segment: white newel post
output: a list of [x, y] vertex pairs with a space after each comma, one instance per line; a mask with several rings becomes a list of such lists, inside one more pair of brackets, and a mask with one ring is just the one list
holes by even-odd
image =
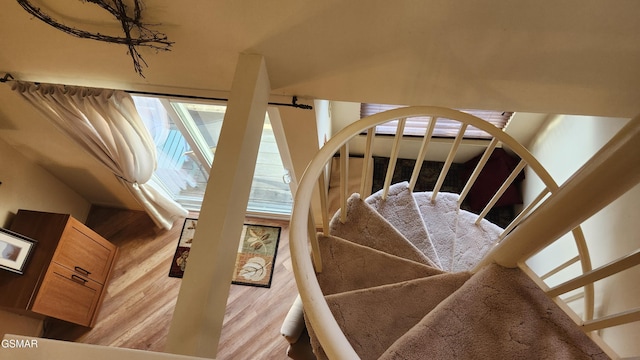
[[206, 189], [188, 264], [182, 282], [166, 345], [165, 352], [211, 358], [216, 356], [238, 247], [245, 216], [270, 90], [270, 84], [262, 56], [242, 54], [239, 58], [214, 162]]

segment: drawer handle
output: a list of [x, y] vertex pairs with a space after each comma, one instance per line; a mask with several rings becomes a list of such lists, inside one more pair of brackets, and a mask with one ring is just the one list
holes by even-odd
[[84, 285], [89, 280], [84, 279], [79, 276], [75, 275], [72, 275], [70, 279], [80, 284]]
[[75, 271], [80, 272], [84, 274], [86, 275], [84, 276], [87, 276], [91, 274], [92, 273], [78, 266], [75, 266]]

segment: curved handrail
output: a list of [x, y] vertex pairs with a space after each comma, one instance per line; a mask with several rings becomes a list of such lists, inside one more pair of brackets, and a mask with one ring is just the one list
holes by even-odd
[[[306, 168], [295, 195], [290, 227], [290, 246], [294, 273], [301, 298], [309, 321], [325, 352], [330, 359], [358, 359], [359, 357], [344, 335], [330, 310], [316, 278], [313, 264], [311, 260], [307, 234], [308, 217], [312, 195], [316, 182], [328, 162], [341, 147], [354, 137], [379, 124], [392, 120], [426, 115], [435, 118], [449, 118], [485, 131], [507, 146], [528, 164], [552, 193], [558, 189], [558, 185], [546, 170], [531, 153], [512, 137], [488, 122], [469, 114], [448, 108], [424, 106], [393, 109], [364, 118], [349, 125], [332, 137], [319, 151]], [[588, 251], [583, 237], [576, 237], [576, 242], [581, 257], [589, 258]], [[589, 260], [582, 262], [583, 272], [591, 270]], [[586, 296], [592, 298], [594, 293], [588, 294], [589, 290], [585, 288]]]

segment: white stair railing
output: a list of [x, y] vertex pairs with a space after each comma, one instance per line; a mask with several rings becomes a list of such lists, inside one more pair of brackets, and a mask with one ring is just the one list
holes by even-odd
[[541, 205], [515, 228], [485, 259], [479, 266], [492, 262], [508, 267], [516, 267], [518, 263], [528, 258], [572, 230], [580, 226], [583, 222], [632, 188], [640, 182], [640, 116], [632, 120], [623, 128], [581, 168], [556, 191], [551, 194]]
[[[332, 137], [319, 151], [307, 168], [296, 193], [290, 228], [290, 244], [294, 271], [299, 291], [309, 321], [323, 349], [330, 359], [358, 359], [357, 355], [338, 326], [324, 298], [315, 275], [315, 271], [320, 271], [322, 264], [312, 264], [312, 256], [317, 263], [319, 257], [312, 254], [318, 250], [317, 237], [307, 235], [308, 217], [312, 193], [315, 185], [329, 162], [339, 149], [343, 149], [341, 155], [343, 164], [346, 164], [348, 153], [346, 146], [351, 139], [368, 131], [365, 158], [365, 172], [370, 158], [375, 126], [391, 120], [397, 120], [401, 129], [406, 119], [426, 115], [432, 119], [430, 128], [439, 118], [457, 120], [462, 124], [462, 128], [472, 126], [485, 131], [493, 136], [490, 148], [483, 157], [485, 163], [491, 152], [499, 144], [510, 149], [521, 158], [522, 162], [502, 187], [505, 188], [525, 165], [530, 167], [543, 183], [546, 189], [536, 198], [535, 203], [523, 210], [501, 236], [511, 248], [511, 234], [516, 234], [524, 224], [530, 223], [529, 219], [541, 211], [553, 196], [563, 196], [556, 182], [535, 158], [517, 141], [491, 124], [469, 114], [450, 109], [435, 107], [407, 107], [384, 112], [356, 121]], [[583, 273], [591, 272], [591, 264], [585, 240], [578, 223], [573, 232], [578, 251], [578, 257]], [[454, 143], [434, 190], [434, 194], [438, 191], [452, 162], [463, 135], [464, 131], [460, 131]], [[390, 181], [398, 154], [402, 133], [400, 129], [393, 147], [387, 177], [382, 192], [386, 193], [390, 185]], [[590, 321], [593, 313], [593, 284], [587, 284], [584, 288], [585, 308], [585, 321]], [[516, 267], [520, 258], [510, 251], [506, 254], [493, 251], [491, 261], [500, 258], [503, 262], [509, 259], [508, 265]], [[346, 206], [345, 195], [348, 195], [346, 181], [341, 181], [341, 220], [346, 219]], [[463, 191], [463, 198], [473, 184], [483, 165], [481, 163], [476, 170]], [[423, 159], [430, 139], [425, 139], [417, 158]], [[416, 163], [410, 186], [415, 186], [415, 178], [421, 167]], [[548, 193], [552, 195], [534, 210], [536, 204], [542, 201]], [[341, 176], [345, 176], [347, 165], [341, 165]], [[633, 318], [636, 314], [624, 315], [625, 319]], [[488, 211], [494, 204], [489, 204], [482, 215]], [[328, 218], [333, 214], [322, 214]], [[499, 248], [504, 249], [505, 245], [500, 244]], [[532, 277], [537, 275], [528, 272]]]

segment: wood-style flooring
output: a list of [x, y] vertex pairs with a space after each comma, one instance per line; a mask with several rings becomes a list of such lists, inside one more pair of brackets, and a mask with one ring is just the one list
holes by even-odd
[[[84, 343], [163, 352], [179, 290], [181, 279], [168, 277], [171, 260], [176, 248], [183, 221], [179, 220], [170, 231], [158, 230], [145, 213], [98, 207], [94, 207], [87, 220], [88, 226], [119, 247], [119, 254], [94, 328], [90, 329], [52, 320], [45, 322], [45, 337]], [[231, 285], [217, 359], [286, 359], [287, 344], [279, 332], [282, 321], [298, 293], [291, 267], [289, 247], [288, 222], [248, 218], [247, 223], [280, 226], [282, 229], [271, 288], [263, 288], [239, 285]], [[196, 213], [189, 217], [197, 217]]]

